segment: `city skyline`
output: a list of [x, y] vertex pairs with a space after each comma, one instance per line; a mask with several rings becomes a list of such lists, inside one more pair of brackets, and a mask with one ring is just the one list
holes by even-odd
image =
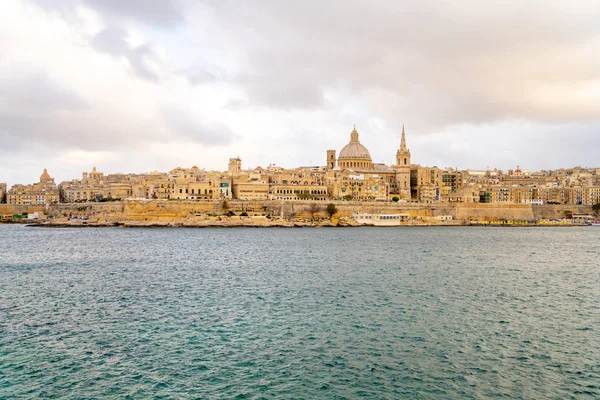
[[59, 183], [97, 166], [107, 173], [154, 171], [197, 165], [208, 170], [225, 170], [227, 158], [240, 155], [247, 167], [278, 165], [289, 168], [305, 165], [324, 165], [324, 151], [343, 147], [352, 124], [356, 125], [375, 162], [391, 163], [405, 122], [414, 163], [428, 166], [507, 170], [518, 165], [530, 171], [597, 165], [594, 150], [600, 147], [600, 57], [595, 50], [600, 45], [599, 9], [593, 0], [567, 6], [560, 2], [497, 4], [462, 1], [452, 3], [394, 4], [351, 1], [334, 7], [312, 2], [285, 5], [260, 2], [246, 8], [225, 2], [155, 1], [130, 1], [125, 7], [118, 1], [74, 0], [6, 0], [0, 7], [0, 181], [10, 184], [31, 182], [47, 167]]
[[[524, 167], [518, 164], [507, 168], [501, 168], [490, 166], [483, 168], [459, 168], [458, 166], [446, 165], [427, 165], [416, 161], [409, 164], [426, 168], [451, 169], [459, 171], [486, 171], [508, 173], [516, 169], [521, 170], [525, 173], [537, 173], [544, 171], [568, 170], [577, 168], [590, 169], [600, 169], [600, 165], [593, 165], [587, 166], [579, 165], [565, 166], [549, 169], [532, 170]], [[136, 171], [112, 171], [101, 168], [103, 173], [107, 174], [124, 175], [146, 175], [156, 173], [168, 173], [180, 169], [198, 168], [200, 170], [208, 172], [226, 172], [228, 169], [226, 164], [226, 160], [223, 160], [224, 168], [208, 168], [202, 165], [176, 165], [164, 170], [155, 169]], [[300, 170], [308, 168], [328, 168], [327, 155], [324, 151], [320, 161], [315, 163], [308, 163], [304, 165], [289, 166], [276, 163], [264, 163], [253, 165], [242, 164], [244, 171], [251, 171], [260, 168], [281, 168], [285, 170]], [[96, 171], [98, 166], [94, 165], [91, 167], [85, 168], [74, 175], [63, 178], [55, 177], [57, 183], [70, 181], [81, 176], [81, 173], [87, 174], [88, 171]], [[0, 183], [7, 184], [8, 188], [14, 185], [29, 184], [35, 180], [19, 182], [13, 182], [3, 181], [0, 176]], [[393, 161], [386, 162], [373, 159], [373, 163], [389, 167], [393, 167], [397, 164]], [[344, 146], [342, 145], [334, 149], [327, 149], [327, 153], [332, 150], [337, 154]], [[233, 159], [238, 159], [243, 161], [243, 157], [238, 155], [228, 157], [229, 161]], [[359, 170], [362, 168], [341, 167], [342, 170], [346, 169], [351, 170]], [[38, 172], [43, 169], [44, 174], [47, 173], [48, 168], [38, 168]], [[353, 133], [357, 130], [356, 124], [354, 124]], [[404, 125], [401, 132], [404, 133]], [[337, 158], [335, 160], [337, 164]]]

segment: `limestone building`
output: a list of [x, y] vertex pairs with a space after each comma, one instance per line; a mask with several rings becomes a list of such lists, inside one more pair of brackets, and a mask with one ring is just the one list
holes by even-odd
[[366, 147], [361, 144], [359, 140], [359, 135], [355, 125], [350, 135], [350, 142], [342, 148], [339, 154], [337, 162], [339, 167], [346, 168], [373, 169], [373, 163], [369, 152]]
[[6, 183], [0, 183], [0, 204], [6, 203], [7, 185]]
[[410, 177], [411, 164], [410, 151], [406, 144], [406, 135], [403, 126], [400, 146], [396, 153], [396, 165], [389, 166], [384, 164], [373, 163], [369, 150], [359, 141], [359, 135], [355, 125], [350, 135], [350, 141], [341, 150], [337, 159], [335, 158], [336, 150], [327, 150], [326, 170], [332, 172], [328, 175], [329, 191], [329, 197], [336, 199], [359, 200], [389, 200], [395, 196], [406, 201], [411, 199]]
[[[94, 167], [91, 172], [83, 172], [81, 180], [75, 179], [60, 183], [61, 201], [66, 202], [78, 202], [101, 201], [125, 199], [153, 198], [154, 199], [158, 198], [161, 193], [161, 188], [170, 195], [172, 189], [167, 174], [158, 172], [153, 172], [142, 174], [126, 174], [118, 173], [105, 175]], [[167, 183], [169, 183], [169, 189], [165, 188]]]
[[403, 200], [411, 200], [411, 182], [410, 178], [411, 164], [411, 153], [407, 146], [404, 126], [403, 124], [402, 129], [400, 148], [396, 151], [396, 188], [395, 192], [399, 193], [399, 198]]
[[53, 178], [48, 173], [45, 168], [38, 183], [26, 185], [18, 184], [14, 185], [7, 193], [7, 203], [13, 205], [45, 205], [59, 202], [59, 192], [56, 184]]

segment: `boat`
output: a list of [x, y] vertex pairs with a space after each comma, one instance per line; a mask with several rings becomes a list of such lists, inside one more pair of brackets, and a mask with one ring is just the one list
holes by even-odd
[[594, 221], [589, 225], [592, 226], [600, 226], [600, 219]]
[[353, 219], [358, 223], [362, 225], [379, 226], [399, 226], [404, 224], [410, 220], [410, 214], [380, 214], [358, 213], [353, 214]]

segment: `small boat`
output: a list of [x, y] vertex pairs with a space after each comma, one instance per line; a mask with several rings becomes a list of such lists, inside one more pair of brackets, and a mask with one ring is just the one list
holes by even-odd
[[600, 226], [600, 219], [594, 221], [589, 225], [592, 226]]

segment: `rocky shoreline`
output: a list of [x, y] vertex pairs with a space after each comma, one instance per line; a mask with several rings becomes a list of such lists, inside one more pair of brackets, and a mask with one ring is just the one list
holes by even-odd
[[325, 228], [370, 227], [387, 228], [410, 227], [457, 227], [461, 226], [482, 227], [525, 228], [548, 227], [576, 227], [587, 226], [582, 224], [479, 224], [462, 221], [456, 221], [441, 223], [422, 222], [416, 223], [410, 223], [392, 226], [385, 226], [370, 224], [359, 224], [353, 221], [345, 221], [335, 224], [330, 221], [275, 221], [268, 223], [263, 223], [223, 221], [214, 221], [202, 223], [194, 222], [177, 222], [119, 221], [94, 222], [82, 221], [49, 221], [39, 222], [29, 221], [27, 222], [14, 222], [10, 224], [17, 224], [29, 227], [54, 228], [130, 228], [153, 229], [184, 228]]
[[[185, 228], [238, 228], [242, 227], [255, 228], [324, 228], [349, 227], [376, 226], [372, 224], [360, 224], [350, 218], [321, 219], [317, 220], [296, 219], [292, 220], [276, 218], [252, 217], [214, 217], [212, 218], [191, 218], [144, 221], [128, 220], [108, 220], [54, 219], [42, 221], [30, 221], [18, 222], [30, 227], [61, 228]], [[466, 226], [463, 221], [451, 221], [442, 223], [420, 222], [402, 224], [397, 226]], [[389, 226], [378, 226], [379, 227], [391, 227]]]

